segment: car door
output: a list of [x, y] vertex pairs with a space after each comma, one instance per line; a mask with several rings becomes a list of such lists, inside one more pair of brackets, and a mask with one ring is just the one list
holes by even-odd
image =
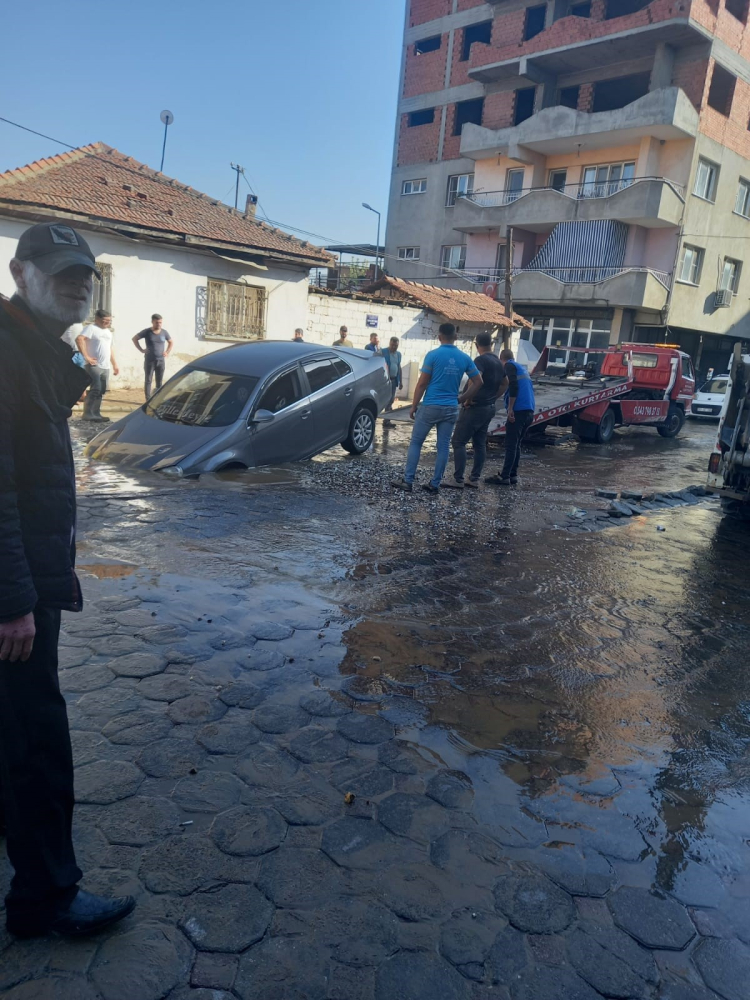
[[303, 362], [303, 367], [308, 384], [310, 402], [315, 430], [315, 438], [321, 450], [343, 441], [347, 436], [353, 407], [355, 379], [350, 365], [342, 357], [328, 357], [311, 359]]
[[[314, 431], [311, 407], [298, 365], [296, 364], [273, 376], [261, 390], [257, 402], [253, 405], [248, 422], [254, 465], [267, 465], [297, 460], [308, 456], [314, 449]], [[261, 411], [265, 420], [255, 419]], [[267, 413], [274, 414], [271, 419], [266, 418]]]

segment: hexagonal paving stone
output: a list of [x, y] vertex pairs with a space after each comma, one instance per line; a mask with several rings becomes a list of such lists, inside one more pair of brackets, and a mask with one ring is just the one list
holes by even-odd
[[441, 771], [430, 779], [427, 785], [426, 793], [441, 805], [451, 809], [470, 809], [474, 798], [474, 792], [470, 778], [462, 772], [454, 771]]
[[439, 836], [450, 826], [456, 818], [433, 800], [422, 795], [396, 792], [381, 801], [378, 806], [378, 819], [388, 829], [395, 834], [426, 843]]
[[573, 972], [565, 969], [541, 967], [535, 971], [522, 973], [520, 979], [511, 986], [511, 995], [514, 1000], [600, 1000], [600, 996], [586, 982]]
[[231, 884], [192, 894], [189, 899], [181, 927], [196, 947], [205, 951], [234, 953], [244, 950], [262, 939], [274, 913], [274, 907], [254, 886]]
[[495, 984], [507, 985], [517, 980], [519, 976], [530, 964], [526, 940], [526, 936], [512, 926], [506, 926], [497, 933], [488, 957], [488, 969], [491, 980]]
[[418, 774], [428, 766], [416, 749], [402, 741], [395, 740], [378, 746], [378, 761], [388, 767], [396, 773], [408, 775]]
[[451, 965], [434, 955], [423, 952], [401, 952], [383, 963], [377, 971], [375, 996], [376, 1000], [444, 1000], [471, 1000], [472, 992], [470, 984]]
[[[2, 950], [0, 950], [0, 990], [4, 990], [18, 983], [22, 980], [35, 975], [46, 968], [49, 962], [52, 945], [50, 939], [31, 939], [27, 941], [13, 941], [3, 925], [2, 934]], [[7, 994], [3, 993], [4, 999]]]
[[162, 839], [172, 833], [178, 833], [182, 815], [176, 805], [170, 799], [142, 796], [134, 796], [123, 801], [115, 803], [99, 811], [97, 815], [97, 824], [111, 844], [117, 844], [141, 847], [153, 841]]
[[160, 702], [172, 702], [190, 695], [195, 691], [196, 683], [178, 674], [166, 673], [145, 678], [140, 681], [135, 691], [140, 697]]
[[318, 850], [283, 847], [262, 859], [256, 884], [262, 892], [278, 906], [299, 909], [317, 909], [337, 894], [341, 881], [342, 872], [332, 861]]
[[746, 1000], [748, 993], [748, 984], [750, 980], [750, 947], [736, 940], [723, 940], [715, 938], [707, 938], [700, 943], [693, 954], [694, 961], [700, 972], [707, 986], [725, 1000]]
[[350, 709], [347, 705], [336, 699], [333, 693], [326, 690], [316, 689], [301, 696], [299, 703], [300, 707], [311, 715], [318, 717], [337, 717], [348, 714]]
[[114, 680], [114, 673], [106, 666], [88, 663], [80, 667], [60, 671], [60, 683], [63, 693], [83, 693], [100, 689], [109, 686]]
[[504, 925], [504, 921], [496, 915], [471, 909], [456, 912], [442, 925], [440, 933], [440, 952], [452, 965], [459, 966], [470, 964], [483, 964], [487, 958], [497, 935]]
[[322, 909], [316, 919], [317, 935], [322, 942], [331, 949], [332, 959], [356, 968], [376, 966], [398, 950], [398, 923], [394, 915], [375, 900], [365, 898], [336, 901]]
[[617, 876], [608, 860], [594, 850], [581, 850], [573, 846], [566, 846], [558, 848], [543, 848], [534, 853], [534, 863], [544, 871], [547, 876], [572, 895], [603, 897], [617, 884]]
[[384, 904], [402, 919], [413, 922], [433, 920], [446, 915], [451, 909], [451, 900], [447, 899], [437, 881], [429, 877], [429, 868], [420, 866], [412, 868], [401, 868], [389, 874], [388, 878], [379, 886], [379, 897]]
[[242, 955], [234, 988], [242, 1000], [323, 1000], [328, 994], [328, 963], [320, 948], [312, 944], [296, 938], [268, 938]]
[[286, 834], [287, 825], [276, 810], [269, 808], [255, 808], [248, 806], [239, 806], [219, 814], [212, 823], [210, 834], [215, 844], [225, 853], [241, 857], [262, 855], [278, 847], [283, 841]]
[[315, 727], [306, 729], [293, 739], [290, 744], [290, 752], [304, 763], [328, 763], [345, 759], [349, 749], [349, 743], [341, 736], [324, 729]]
[[674, 950], [683, 950], [696, 934], [695, 928], [683, 906], [671, 899], [660, 898], [646, 889], [629, 887], [621, 887], [609, 896], [607, 902], [616, 924], [639, 942], [647, 947]]
[[173, 793], [174, 800], [184, 811], [204, 813], [218, 813], [226, 811], [238, 803], [243, 787], [242, 782], [233, 775], [216, 771], [204, 770], [195, 775], [189, 775], [178, 781]]
[[104, 941], [95, 958], [89, 974], [92, 982], [104, 1000], [123, 1000], [123, 988], [126, 983], [126, 996], [145, 1000], [159, 1000], [178, 985], [187, 981], [192, 960], [191, 948], [177, 928], [161, 923], [144, 923], [127, 932], [115, 934]]
[[97, 761], [78, 768], [75, 773], [75, 783], [76, 801], [80, 803], [99, 804], [110, 804], [135, 794], [144, 779], [144, 775], [134, 764], [124, 761]]
[[147, 644], [142, 640], [126, 634], [116, 634], [91, 639], [88, 646], [96, 653], [111, 657], [116, 657], [133, 653], [148, 652]]
[[158, 741], [145, 747], [138, 756], [137, 762], [144, 772], [151, 777], [160, 778], [180, 778], [200, 769], [206, 760], [206, 752], [202, 747], [191, 741], [172, 738]]
[[277, 789], [286, 785], [294, 778], [298, 771], [300, 765], [296, 759], [283, 751], [261, 743], [248, 749], [241, 760], [237, 761], [234, 768], [235, 774], [249, 785]]
[[113, 716], [120, 716], [136, 710], [142, 705], [141, 699], [134, 692], [132, 688], [110, 684], [106, 687], [83, 694], [76, 703], [79, 710], [90, 717], [104, 716], [106, 720], [110, 720]]
[[332, 783], [343, 792], [352, 792], [359, 797], [368, 799], [385, 795], [392, 791], [396, 775], [388, 768], [370, 761], [353, 758], [349, 758], [335, 765], [331, 772], [330, 779]]
[[183, 896], [202, 888], [207, 888], [221, 882], [238, 881], [236, 862], [222, 853], [207, 837], [185, 833], [173, 836], [152, 847], [146, 849], [141, 859], [138, 871], [139, 876], [147, 888], [154, 893], [172, 893]]
[[150, 643], [161, 645], [169, 645], [174, 643], [188, 634], [186, 629], [182, 626], [169, 624], [154, 624], [145, 628], [139, 629], [135, 635]]
[[118, 624], [127, 627], [137, 628], [147, 626], [153, 623], [154, 617], [149, 609], [136, 607], [131, 609], [125, 609], [114, 614], [114, 618]]
[[247, 655], [238, 661], [244, 669], [253, 671], [266, 672], [283, 667], [286, 662], [286, 657], [277, 651], [255, 650], [250, 650]]
[[119, 751], [103, 737], [99, 733], [73, 730], [70, 735], [73, 754], [74, 767], [77, 767], [103, 759], [109, 759], [121, 755]]
[[222, 720], [209, 723], [198, 732], [196, 739], [211, 754], [240, 754], [251, 745], [259, 742], [261, 738], [261, 732], [251, 723], [249, 713], [242, 710], [230, 710]]
[[251, 635], [257, 640], [279, 641], [290, 637], [293, 633], [293, 629], [287, 626], [271, 622], [265, 622], [256, 624], [250, 628]]
[[71, 979], [66, 976], [50, 974], [46, 976], [23, 983], [3, 994], [4, 1000], [99, 1000], [99, 996], [86, 979], [80, 976]]
[[163, 713], [139, 710], [112, 718], [103, 728], [102, 732], [112, 743], [131, 746], [138, 745], [146, 745], [168, 737], [173, 727], [171, 722]]
[[575, 910], [571, 897], [551, 881], [543, 876], [523, 873], [504, 875], [497, 880], [493, 890], [496, 909], [505, 915], [514, 926], [523, 931], [540, 934], [549, 934], [564, 930], [574, 920]]
[[172, 722], [179, 725], [212, 722], [223, 717], [227, 711], [227, 705], [217, 698], [203, 694], [193, 694], [184, 698], [178, 699], [170, 704], [167, 711], [167, 715]]
[[242, 709], [253, 709], [265, 699], [267, 693], [249, 681], [240, 679], [231, 682], [219, 692], [219, 697], [227, 706], [235, 706]]
[[430, 861], [437, 867], [448, 871], [470, 884], [484, 887], [500, 874], [507, 870], [502, 849], [497, 843], [484, 835], [465, 830], [452, 830], [433, 840], [430, 846]]
[[268, 703], [264, 703], [253, 712], [253, 722], [261, 731], [271, 734], [281, 734], [291, 732], [306, 726], [310, 719], [309, 715], [297, 706]]
[[111, 661], [110, 666], [111, 670], [121, 676], [142, 678], [162, 672], [168, 663], [165, 657], [152, 653], [133, 653], [118, 657]]
[[608, 997], [625, 998], [648, 996], [650, 985], [658, 981], [656, 965], [652, 954], [638, 945], [627, 934], [610, 927], [585, 924], [575, 929], [567, 941], [568, 956], [573, 967], [593, 988]]
[[91, 650], [84, 647], [61, 647], [58, 653], [58, 670], [62, 670], [79, 667], [86, 663], [92, 656]]
[[716, 995], [711, 991], [707, 991], [705, 987], [681, 982], [663, 984], [658, 995], [658, 1000], [716, 1000]]
[[322, 850], [332, 858], [338, 865], [355, 869], [378, 870], [398, 864], [410, 864], [424, 860], [423, 852], [414, 844], [398, 838], [388, 831], [380, 824], [368, 819], [353, 817], [344, 817], [326, 828], [323, 833], [322, 842]]
[[345, 807], [342, 795], [325, 782], [314, 778], [306, 778], [299, 782], [295, 782], [284, 795], [278, 797], [274, 802], [274, 806], [291, 826], [314, 826], [321, 825], [339, 816]]
[[395, 730], [392, 724], [379, 716], [366, 715], [356, 712], [352, 712], [340, 718], [337, 723], [337, 728], [340, 734], [352, 742], [366, 744], [378, 744], [387, 742], [395, 736]]

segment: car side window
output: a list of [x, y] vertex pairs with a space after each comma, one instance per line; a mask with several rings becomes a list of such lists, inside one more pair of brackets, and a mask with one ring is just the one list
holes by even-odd
[[338, 373], [331, 359], [323, 359], [304, 363], [304, 367], [310, 386], [310, 391], [315, 392], [325, 387], [341, 378], [346, 373]]
[[297, 369], [291, 369], [274, 379], [263, 392], [256, 409], [264, 409], [276, 413], [288, 407], [302, 398], [302, 394], [299, 376]]
[[339, 377], [343, 377], [351, 373], [352, 370], [349, 364], [342, 359], [334, 359], [333, 365]]

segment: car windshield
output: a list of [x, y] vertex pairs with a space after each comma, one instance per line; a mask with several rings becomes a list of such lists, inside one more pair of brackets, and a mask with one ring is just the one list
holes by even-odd
[[725, 394], [727, 387], [727, 380], [725, 379], [716, 378], [704, 383], [700, 390], [701, 393]]
[[200, 427], [223, 427], [234, 423], [240, 416], [258, 380], [254, 377], [224, 374], [188, 368], [154, 394], [144, 407], [147, 413], [164, 421]]

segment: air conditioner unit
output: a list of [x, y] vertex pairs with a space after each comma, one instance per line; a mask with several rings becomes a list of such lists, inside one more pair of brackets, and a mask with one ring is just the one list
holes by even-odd
[[731, 306], [732, 298], [732, 292], [728, 289], [720, 289], [715, 292], [714, 301], [714, 308], [725, 308]]

